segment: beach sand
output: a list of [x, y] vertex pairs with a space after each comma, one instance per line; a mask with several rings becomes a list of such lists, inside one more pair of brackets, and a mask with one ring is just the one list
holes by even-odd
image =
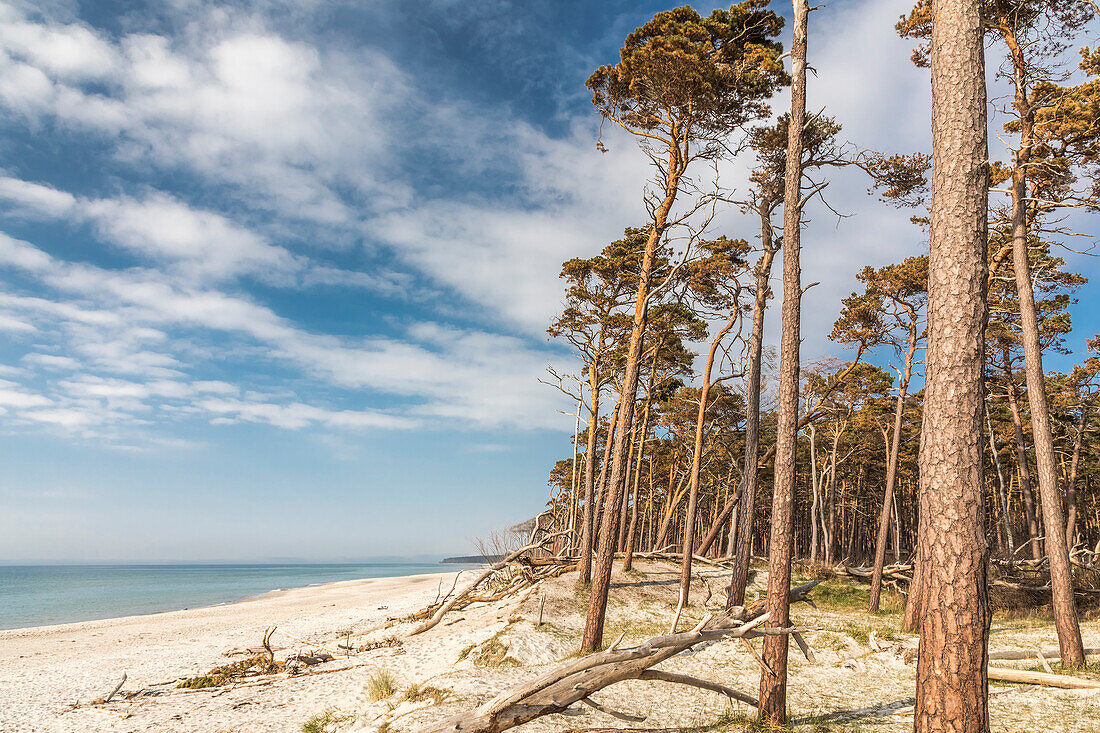
[[[549, 580], [514, 597], [453, 612], [429, 632], [410, 638], [411, 622], [370, 629], [428, 605], [455, 582], [451, 573], [342, 582], [275, 593], [235, 604], [145, 616], [0, 632], [0, 731], [242, 733], [302, 731], [305, 722], [330, 710], [343, 720], [340, 731], [410, 731], [474, 707], [502, 691], [549, 670], [576, 652], [588, 594], [575, 588], [575, 572]], [[896, 612], [870, 617], [860, 608], [830, 605], [822, 592], [820, 611], [801, 605], [792, 610], [794, 623], [817, 628], [805, 636], [816, 652], [816, 662], [807, 662], [792, 647], [789, 703], [794, 731], [911, 731], [915, 672], [904, 651], [915, 646], [916, 636], [899, 631]], [[666, 683], [629, 681], [597, 694], [593, 698], [622, 711], [648, 716], [644, 725], [740, 731], [754, 710], [713, 693]], [[996, 685], [990, 692], [993, 730], [1028, 732], [1039, 729], [1085, 733], [1100, 731], [1100, 690], [1056, 690], [1029, 685]], [[606, 640], [625, 634], [624, 646], [666, 631], [675, 607], [678, 566], [646, 561], [629, 574], [614, 573]], [[341, 631], [354, 630], [354, 646], [393, 637], [403, 638], [400, 646], [377, 648], [310, 668], [307, 674], [252, 677], [228, 686], [191, 691], [175, 688], [179, 680], [244, 657], [246, 648], [258, 648], [266, 627], [279, 626], [272, 640], [279, 660], [300, 649], [337, 648]], [[661, 668], [711, 679], [755, 695], [760, 671], [744, 646], [731, 641], [705, 645], [667, 661]], [[994, 619], [990, 649], [1030, 649], [1057, 646], [1052, 624], [1036, 619], [1003, 620]], [[702, 568], [681, 629], [722, 604], [721, 589], [729, 573]], [[632, 727], [595, 710], [581, 708], [575, 716], [547, 716], [519, 729], [539, 733], [591, 727]], [[372, 702], [368, 682], [383, 670], [395, 679], [395, 693]], [[413, 685], [435, 687], [442, 701], [405, 699]], [[1082, 623], [1086, 646], [1100, 646], [1100, 621]], [[92, 704], [116, 685], [124, 670], [128, 676], [121, 695], [108, 704]], [[760, 572], [749, 592], [762, 592], [767, 577]], [[542, 604], [546, 623], [536, 624]], [[1034, 661], [999, 665], [1034, 666]]]
[[[0, 732], [9, 733], [39, 731], [300, 731], [303, 722], [320, 709], [341, 704], [363, 691], [365, 669], [281, 679], [275, 684], [193, 691], [174, 690], [175, 681], [242, 658], [225, 652], [259, 646], [266, 627], [279, 627], [271, 639], [279, 657], [309, 645], [293, 641], [290, 636], [309, 641], [334, 639], [342, 629], [368, 627], [421, 608], [433, 600], [441, 581], [449, 589], [455, 573], [338, 582], [265, 594], [258, 598], [225, 605], [138, 616], [4, 631], [0, 631]], [[126, 672], [123, 692], [150, 689], [164, 694], [99, 707], [87, 703], [106, 696]], [[325, 665], [331, 668], [358, 662], [354, 659]]]

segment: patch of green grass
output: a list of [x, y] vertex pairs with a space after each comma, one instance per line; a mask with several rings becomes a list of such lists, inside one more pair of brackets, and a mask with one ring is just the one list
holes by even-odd
[[396, 685], [395, 678], [389, 670], [385, 669], [381, 669], [372, 674], [367, 684], [367, 689], [368, 697], [371, 702], [376, 702], [387, 698], [393, 695], [396, 691]]
[[346, 714], [330, 709], [306, 721], [302, 727], [302, 733], [333, 733], [342, 727], [350, 724], [355, 721], [356, 717], [354, 714]]
[[457, 661], [462, 661], [476, 648], [477, 644], [470, 644], [462, 649], [459, 653]]

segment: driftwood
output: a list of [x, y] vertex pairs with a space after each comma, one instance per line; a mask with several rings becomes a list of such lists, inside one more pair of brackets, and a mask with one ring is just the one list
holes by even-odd
[[1100, 689], [1100, 680], [1096, 680], [1042, 672], [990, 667], [988, 671], [989, 679], [994, 680], [1046, 686], [1067, 689]]
[[121, 689], [127, 679], [127, 674], [123, 672], [121, 679], [118, 683], [108, 695], [104, 698], [103, 703], [105, 704], [110, 702], [114, 697]]
[[442, 603], [432, 614], [430, 618], [408, 634], [413, 636], [424, 632], [438, 625], [445, 614], [461, 602], [466, 601], [494, 601], [521, 588], [506, 587], [503, 591], [489, 596], [480, 596], [470, 597], [474, 590], [494, 573], [504, 568], [532, 550], [539, 548], [562, 533], [555, 533], [533, 541], [516, 551], [511, 553], [501, 560], [492, 564], [448, 600]]
[[[768, 619], [763, 603], [757, 602], [746, 608], [738, 607], [717, 616], [707, 616], [694, 628], [689, 631], [654, 637], [635, 647], [618, 649], [614, 643], [609, 649], [570, 662], [537, 678], [501, 694], [474, 710], [422, 729], [422, 733], [442, 733], [450, 731], [464, 731], [468, 733], [498, 733], [546, 715], [563, 713], [576, 703], [592, 704], [591, 696], [615, 683], [630, 679], [672, 682], [715, 691], [745, 702], [756, 703], [750, 696], [711, 682], [650, 668], [702, 642], [715, 641], [726, 637], [747, 639], [761, 636], [794, 633], [794, 628], [760, 628]], [[807, 600], [809, 592], [820, 582], [815, 580], [790, 591], [791, 602]]]
[[[1061, 655], [1060, 649], [1031, 650], [1011, 650], [996, 652], [990, 652], [988, 656], [989, 660], [1024, 660], [1036, 658], [1040, 654], [1047, 659], [1059, 659]], [[1087, 655], [1100, 655], [1100, 648], [1086, 648], [1083, 652]]]

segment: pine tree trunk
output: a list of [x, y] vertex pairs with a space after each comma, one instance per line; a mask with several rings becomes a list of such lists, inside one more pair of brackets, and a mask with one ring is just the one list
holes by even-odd
[[[637, 445], [638, 458], [634, 472], [634, 484], [633, 488], [634, 500], [631, 512], [629, 529], [627, 535], [624, 560], [622, 568], [626, 572], [632, 570], [632, 559], [635, 546], [635, 536], [637, 531], [638, 519], [640, 477], [645, 444], [648, 432], [650, 411], [650, 403], [654, 380], [651, 372], [647, 394], [644, 406], [641, 430]], [[654, 359], [654, 367], [656, 363], [656, 353]]]
[[886, 482], [876, 541], [875, 554], [869, 604], [869, 612], [876, 613], [879, 608], [883, 569], [887, 542], [886, 533], [890, 523], [900, 446], [900, 438], [904, 414], [904, 405], [916, 348], [916, 325], [914, 322], [910, 330], [904, 370], [899, 381], [899, 390], [897, 398], [893, 431], [888, 459]]
[[920, 513], [925, 571], [914, 724], [915, 733], [989, 733], [987, 655], [990, 614], [987, 585], [988, 551], [984, 529], [982, 430], [984, 331], [986, 320], [988, 170], [982, 5], [981, 0], [934, 0], [931, 51], [933, 106], [933, 160], [925, 396], [920, 457]]
[[590, 418], [588, 425], [584, 487], [584, 506], [578, 574], [578, 582], [585, 585], [590, 581], [592, 561], [595, 496], [595, 457], [598, 427], [598, 420], [600, 400], [600, 390], [596, 365], [594, 361], [589, 364]]
[[689, 483], [688, 504], [684, 522], [682, 549], [682, 561], [679, 596], [679, 607], [686, 607], [688, 603], [692, 562], [695, 544], [695, 521], [697, 509], [700, 471], [702, 456], [706, 410], [709, 394], [712, 387], [711, 377], [716, 353], [723, 339], [736, 323], [739, 311], [735, 310], [725, 325], [712, 340], [703, 374], [694, 438], [692, 463]]
[[990, 442], [990, 447], [997, 476], [998, 484], [998, 497], [1001, 510], [1003, 525], [1007, 543], [1007, 557], [1012, 558], [1015, 552], [1015, 539], [1013, 535], [1001, 463], [999, 454], [997, 450], [995, 435], [987, 404], [984, 411]]
[[[658, 244], [665, 233], [668, 217], [677, 196], [679, 183], [689, 159], [682, 157], [678, 142], [669, 152], [664, 198], [654, 213], [654, 217], [639, 271], [639, 281], [628, 351], [622, 379], [621, 405], [610, 472], [609, 491], [610, 506], [616, 506], [623, 486], [627, 457], [627, 436], [633, 421], [642, 351], [642, 344], [646, 326], [651, 277]], [[607, 601], [610, 585], [616, 535], [615, 528], [616, 512], [607, 512], [601, 525], [586, 621], [580, 651], [586, 653], [595, 651], [602, 643]]]
[[[792, 0], [794, 15], [791, 54], [792, 67], [791, 110], [789, 120], [784, 192], [783, 285], [782, 326], [777, 415], [777, 441], [769, 555], [769, 576], [767, 600], [768, 627], [779, 628], [789, 626], [789, 595], [792, 553], [792, 517], [796, 472], [799, 390], [801, 280], [800, 263], [800, 234], [802, 199], [802, 132], [805, 124], [808, 0]], [[762, 673], [758, 708], [760, 720], [780, 727], [786, 723], [788, 639], [786, 634], [765, 636], [763, 644], [763, 656], [767, 670]]]
[[1004, 360], [1009, 405], [1013, 422], [1016, 445], [1018, 470], [1021, 491], [1029, 533], [1029, 541], [1033, 559], [1039, 560], [1042, 556], [1039, 540], [1041, 533], [1036, 515], [1031, 484], [1027, 450], [1015, 384], [1012, 377], [1009, 356], [1005, 349]]
[[1069, 474], [1067, 480], [1066, 492], [1067, 514], [1067, 527], [1066, 532], [1067, 542], [1071, 547], [1076, 541], [1077, 494], [1076, 490], [1078, 471], [1089, 409], [1089, 405], [1086, 401], [1081, 406], [1074, 443]]
[[744, 463], [739, 514], [731, 541], [730, 554], [734, 555], [734, 564], [727, 599], [728, 607], [743, 605], [751, 557], [751, 538], [758, 480], [760, 399], [762, 376], [762, 349], [770, 276], [776, 252], [770, 217], [772, 209], [764, 205], [760, 212], [762, 245], [765, 250], [756, 266], [752, 330], [750, 338], [747, 371], [748, 372]]

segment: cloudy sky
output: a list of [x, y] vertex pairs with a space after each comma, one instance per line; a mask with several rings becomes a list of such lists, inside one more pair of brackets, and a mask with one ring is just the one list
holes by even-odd
[[[600, 126], [583, 83], [594, 66], [614, 60], [623, 36], [665, 6], [649, 2], [388, 0], [370, 2], [9, 2], [0, 9], [0, 561], [78, 560], [339, 559], [467, 551], [471, 537], [535, 514], [546, 499], [546, 470], [569, 449], [572, 408], [538, 380], [550, 362], [569, 368], [568, 353], [546, 340], [545, 326], [561, 305], [558, 265], [570, 256], [591, 254], [640, 218], [644, 160], [630, 141], [605, 133], [606, 153], [595, 149]], [[835, 114], [852, 142], [890, 152], [928, 149], [928, 83], [891, 27], [907, 3], [893, 0], [839, 0], [813, 15], [810, 106]], [[866, 182], [845, 172], [829, 187], [829, 202], [847, 218], [815, 209], [804, 241], [807, 293], [806, 350], [812, 357], [833, 351], [823, 337], [863, 263], [887, 264], [927, 246], [920, 231], [866, 194]], [[715, 233], [752, 237], [753, 222], [731, 211], [718, 218]], [[739, 161], [722, 172], [736, 186], [750, 161]], [[1085, 331], [1096, 301], [1081, 297]], [[1088, 274], [1091, 258], [1074, 263]]]

